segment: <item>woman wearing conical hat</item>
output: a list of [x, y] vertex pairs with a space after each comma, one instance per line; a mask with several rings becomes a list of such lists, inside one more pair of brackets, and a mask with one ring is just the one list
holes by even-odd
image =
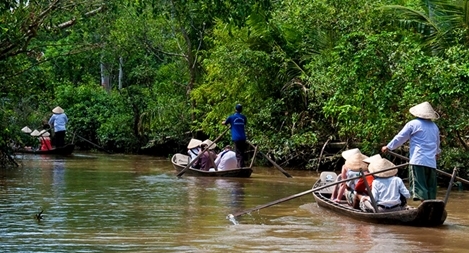
[[408, 122], [404, 127], [387, 145], [382, 147], [382, 152], [389, 150], [393, 150], [401, 146], [408, 141], [410, 150], [409, 155], [409, 183], [413, 199], [418, 200], [435, 199], [437, 190], [436, 171], [436, 161], [440, 153], [440, 136], [438, 126], [432, 121], [439, 118], [438, 113], [434, 111], [431, 105], [427, 102], [422, 103], [410, 108], [409, 112], [416, 118]]
[[54, 134], [55, 146], [57, 147], [61, 147], [65, 145], [66, 124], [68, 123], [68, 119], [64, 111], [61, 107], [57, 106], [52, 110], [53, 114], [49, 120], [49, 125], [54, 127]]

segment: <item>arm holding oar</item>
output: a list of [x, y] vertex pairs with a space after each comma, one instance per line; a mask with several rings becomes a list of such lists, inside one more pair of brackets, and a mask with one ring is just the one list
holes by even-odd
[[[389, 150], [386, 151], [386, 152], [394, 156], [402, 159], [406, 161], [407, 161], [410, 159], [404, 156]], [[434, 169], [441, 174], [445, 175], [446, 176], [451, 177], [454, 176], [450, 173], [443, 171], [439, 169]], [[464, 183], [469, 184], [469, 181], [460, 177], [456, 176], [455, 175], [455, 179], [456, 179]]]
[[177, 177], [181, 177], [192, 164], [205, 152], [221, 138], [230, 128], [226, 128], [214, 141], [198, 154], [196, 158], [191, 161], [184, 169], [177, 174]]
[[[276, 163], [266, 155], [260, 151], [256, 151], [262, 155], [271, 163], [280, 171], [287, 177], [292, 178], [292, 176], [283, 169]], [[253, 145], [250, 141], [246, 140], [247, 143], [257, 150], [257, 147]]]
[[[280, 199], [263, 205], [258, 206], [253, 208], [238, 212], [234, 214], [230, 214], [226, 217], [229, 219], [243, 215], [258, 210], [280, 203], [293, 199], [300, 197], [313, 192], [317, 191], [339, 184], [349, 181], [361, 178], [361, 176], [357, 176], [335, 182], [318, 187], [299, 193]], [[395, 169], [407, 166], [409, 164], [407, 163], [399, 165], [372, 173], [367, 174], [367, 175], [371, 175], [384, 172], [386, 171]]]

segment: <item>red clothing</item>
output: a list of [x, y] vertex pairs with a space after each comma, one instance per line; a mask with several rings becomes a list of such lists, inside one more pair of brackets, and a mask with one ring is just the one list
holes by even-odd
[[[355, 186], [355, 191], [358, 193], [364, 193], [368, 194], [366, 186], [364, 182], [363, 178], [359, 178]], [[372, 189], [372, 185], [374, 178], [374, 176], [372, 175], [366, 175], [365, 177], [368, 184], [370, 188], [370, 190]]]
[[40, 139], [41, 147], [40, 145], [40, 150], [50, 150], [52, 149], [51, 142], [50, 138], [48, 137], [42, 137], [38, 139]]

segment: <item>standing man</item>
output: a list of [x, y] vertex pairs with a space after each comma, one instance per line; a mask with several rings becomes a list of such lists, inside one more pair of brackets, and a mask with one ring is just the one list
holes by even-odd
[[245, 167], [246, 153], [245, 154], [247, 145], [246, 140], [245, 127], [247, 123], [247, 118], [242, 113], [242, 108], [241, 104], [237, 104], [235, 107], [236, 112], [228, 117], [225, 121], [222, 122], [223, 125], [229, 124], [231, 129], [231, 134], [233, 143], [234, 143], [237, 161], [238, 161], [238, 167], [241, 168]]
[[435, 199], [437, 190], [436, 171], [436, 161], [440, 153], [440, 141], [439, 130], [437, 126], [432, 120], [437, 120], [439, 116], [427, 101], [410, 108], [409, 112], [416, 118], [408, 122], [404, 127], [387, 145], [382, 147], [383, 154], [389, 150], [393, 150], [399, 147], [409, 140], [410, 151], [409, 154], [409, 182], [410, 190], [414, 200], [420, 200]]
[[66, 124], [68, 123], [68, 119], [64, 111], [61, 107], [58, 106], [52, 110], [53, 114], [49, 120], [49, 125], [53, 126], [54, 130], [54, 134], [55, 144], [56, 148], [65, 146], [65, 142]]

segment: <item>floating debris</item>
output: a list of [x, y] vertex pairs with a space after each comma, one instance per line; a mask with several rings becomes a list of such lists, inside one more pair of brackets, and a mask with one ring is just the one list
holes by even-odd
[[43, 212], [42, 208], [41, 211], [39, 213], [35, 214], [35, 218], [36, 220], [40, 221], [44, 218], [42, 214]]

